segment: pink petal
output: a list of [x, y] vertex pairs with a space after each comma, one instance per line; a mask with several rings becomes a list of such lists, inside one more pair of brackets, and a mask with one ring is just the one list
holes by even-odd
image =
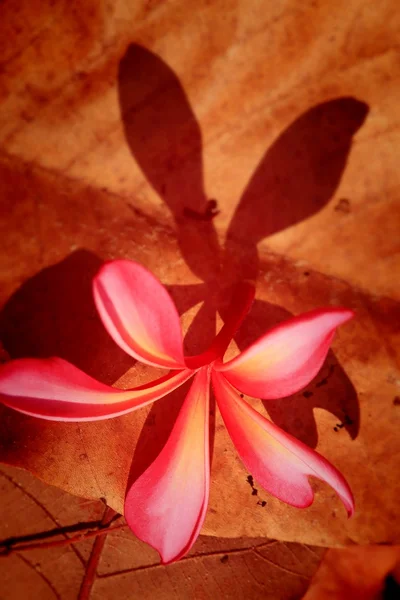
[[105, 327], [116, 343], [130, 355], [142, 362], [152, 365], [175, 369], [184, 368], [182, 333], [178, 312], [167, 291], [154, 275], [138, 263], [126, 260], [116, 260], [104, 265], [94, 279], [93, 284], [94, 299], [99, 313]]
[[71, 364], [59, 358], [48, 359], [22, 359], [11, 361], [0, 368], [0, 399], [6, 405], [23, 413], [49, 420], [66, 421], [84, 421], [104, 419], [124, 414], [143, 406], [164, 396], [182, 384], [194, 373], [188, 370], [171, 373], [157, 380], [130, 390], [121, 390], [100, 383]]
[[307, 476], [312, 475], [326, 482], [338, 493], [350, 517], [354, 510], [354, 501], [350, 488], [341, 473], [323, 457], [290, 435], [262, 416], [242, 399], [221, 373], [213, 372], [213, 385], [219, 408], [228, 431], [245, 466], [262, 487], [281, 500], [296, 507], [307, 507], [312, 503], [314, 495]]
[[156, 459], [131, 487], [127, 494], [125, 504], [125, 518], [135, 535], [158, 550], [164, 564], [177, 560], [187, 552], [197, 539], [203, 523], [207, 509], [209, 490], [209, 439], [208, 422], [209, 400], [209, 369], [203, 368], [196, 375], [168, 441]]
[[293, 318], [277, 326], [268, 332], [234, 359], [225, 364], [216, 364], [214, 368], [224, 373], [225, 377], [238, 389], [244, 393], [254, 397], [260, 397], [266, 399], [275, 399], [290, 395], [298, 391], [309, 383], [321, 368], [333, 339], [336, 327], [348, 321], [355, 313], [346, 309], [327, 308], [315, 310]]

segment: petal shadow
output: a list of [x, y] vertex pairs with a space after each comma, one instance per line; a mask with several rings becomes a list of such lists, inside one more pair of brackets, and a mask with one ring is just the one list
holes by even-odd
[[[134, 157], [148, 181], [170, 209], [175, 219], [180, 249], [187, 264], [204, 283], [190, 290], [190, 298], [186, 298], [183, 286], [171, 286], [171, 293], [177, 297], [180, 313], [201, 299], [205, 303], [193, 323], [186, 338], [187, 349], [201, 347], [212, 320], [209, 315], [217, 307], [223, 317], [225, 300], [236, 281], [257, 278], [259, 268], [257, 244], [262, 240], [308, 218], [323, 208], [332, 198], [341, 180], [355, 134], [365, 121], [369, 108], [366, 103], [352, 97], [339, 97], [312, 107], [287, 127], [267, 151], [250, 180], [237, 207], [228, 231], [224, 251], [220, 249], [213, 222], [216, 211], [209, 211], [210, 204], [204, 191], [201, 130], [185, 92], [176, 74], [160, 57], [137, 44], [131, 44], [121, 62], [118, 77], [119, 100], [126, 140]], [[334, 414], [353, 437], [357, 434], [359, 418], [358, 400], [353, 386], [331, 353], [327, 364], [334, 365], [334, 377], [330, 377], [327, 386], [312, 390], [312, 396], [296, 395], [296, 414], [302, 415], [303, 424], [299, 431], [292, 431], [295, 426], [284, 408], [290, 399], [267, 405], [271, 415], [285, 429], [295, 434], [312, 446], [316, 444], [316, 429], [312, 409], [320, 405]], [[288, 317], [287, 310], [262, 302], [256, 302], [249, 317], [242, 326], [236, 340], [241, 348], [255, 340], [270, 326]]]
[[133, 156], [149, 182], [171, 211], [175, 219], [178, 240], [182, 254], [193, 272], [204, 280], [217, 273], [219, 266], [219, 244], [212, 222], [212, 215], [207, 213], [208, 201], [203, 186], [202, 136], [200, 128], [182, 85], [173, 70], [157, 55], [137, 44], [130, 44], [119, 66], [118, 87], [121, 115], [126, 139]]
[[108, 384], [112, 384], [136, 362], [115, 344], [104, 328], [97, 313], [92, 296], [92, 279], [102, 264], [101, 260], [91, 252], [80, 249], [56, 264], [44, 269], [23, 283], [19, 289], [8, 300], [0, 314], [0, 338], [5, 348], [12, 358], [57, 356], [72, 363], [90, 375]]
[[[225, 262], [233, 271], [233, 277], [242, 278], [258, 271], [257, 244], [262, 240], [308, 218], [323, 208], [330, 200], [338, 187], [347, 162], [354, 135], [365, 121], [369, 108], [366, 103], [351, 97], [341, 97], [316, 105], [301, 115], [284, 131], [266, 152], [249, 182], [236, 209], [227, 234]], [[241, 244], [241, 251], [237, 253], [237, 241]]]

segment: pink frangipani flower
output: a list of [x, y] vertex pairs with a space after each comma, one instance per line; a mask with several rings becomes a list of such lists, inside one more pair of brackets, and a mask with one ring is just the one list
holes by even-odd
[[130, 355], [141, 362], [169, 369], [169, 373], [157, 380], [129, 390], [121, 390], [102, 384], [60, 358], [14, 360], [0, 369], [0, 396], [4, 404], [23, 413], [45, 419], [64, 421], [87, 421], [119, 416], [163, 397], [193, 376], [193, 382], [168, 440], [158, 457], [128, 489], [125, 502], [125, 517], [132, 531], [159, 551], [163, 563], [169, 563], [182, 557], [191, 547], [199, 535], [207, 510], [210, 474], [208, 417], [210, 379], [226, 427], [245, 466], [265, 490], [292, 506], [307, 507], [313, 502], [313, 492], [308, 480], [310, 475], [325, 481], [338, 493], [350, 517], [354, 509], [352, 493], [344, 477], [323, 457], [263, 417], [246, 402], [238, 392], [264, 399], [275, 399], [293, 394], [308, 384], [319, 370], [325, 358], [337, 327], [353, 317], [352, 311], [340, 308], [319, 309], [291, 319], [273, 328], [228, 363], [222, 361], [226, 348], [250, 307], [254, 296], [254, 287], [245, 283], [222, 329], [209, 349], [197, 357], [184, 357], [183, 338], [178, 312], [169, 294], [159, 281], [141, 265], [127, 260], [116, 260], [104, 265], [93, 281], [94, 299], [103, 324], [116, 343]]

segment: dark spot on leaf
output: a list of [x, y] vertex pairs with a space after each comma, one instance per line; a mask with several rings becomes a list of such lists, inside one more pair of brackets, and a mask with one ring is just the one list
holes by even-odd
[[220, 561], [224, 564], [228, 562], [229, 558], [229, 556], [225, 554], [225, 555], [221, 557]]
[[218, 210], [217, 206], [217, 202], [214, 198], [208, 201], [204, 212], [200, 212], [196, 211], [189, 207], [183, 207], [183, 215], [188, 218], [195, 220], [206, 221], [211, 221], [214, 217], [218, 215], [220, 211]]
[[306, 398], [309, 398], [313, 396], [313, 393], [311, 391], [307, 391], [307, 390], [303, 392], [303, 396]]
[[[254, 485], [254, 480], [252, 475], [248, 475], [246, 480], [248, 482], [252, 489], [252, 496], [258, 496], [258, 490]], [[262, 500], [258, 500], [257, 503], [257, 505], [265, 506], [266, 505], [266, 501]]]
[[217, 200], [213, 199], [210, 199], [207, 204], [207, 206], [206, 210], [211, 213], [216, 213], [214, 212], [218, 210], [218, 207]]
[[327, 376], [320, 381], [316, 383], [316, 387], [320, 387], [328, 384], [329, 379], [331, 376], [334, 370], [334, 365], [330, 365], [330, 368], [328, 373]]
[[398, 406], [400, 405], [400, 396], [395, 396], [395, 398], [393, 400], [393, 405]]
[[349, 214], [351, 211], [350, 202], [349, 200], [345, 198], [341, 198], [338, 202], [334, 209], [336, 212], [340, 212], [344, 214]]
[[309, 271], [305, 271], [304, 274], [304, 276], [308, 277], [310, 275]]
[[249, 484], [253, 489], [254, 486], [254, 480], [252, 475], [250, 474], [249, 474], [246, 479]]

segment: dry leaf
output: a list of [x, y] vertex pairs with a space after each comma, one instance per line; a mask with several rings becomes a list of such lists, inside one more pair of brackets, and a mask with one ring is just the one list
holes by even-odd
[[[28, 0], [3, 10], [2, 124], [0, 134], [3, 151], [0, 158], [2, 273], [0, 337], [10, 357], [60, 355], [104, 382], [129, 385], [155, 377], [157, 371], [134, 366], [106, 335], [94, 310], [89, 281], [103, 260], [124, 256], [142, 262], [167, 284], [183, 316], [188, 351], [203, 350], [215, 333], [217, 307], [223, 319], [227, 290], [242, 275], [258, 276], [257, 301], [236, 342], [241, 348], [279, 319], [322, 305], [344, 305], [356, 310], [356, 319], [341, 329], [323, 371], [307, 390], [289, 399], [254, 404], [281, 426], [320, 451], [346, 475], [356, 495], [356, 516], [349, 522], [331, 489], [317, 482], [314, 506], [298, 512], [250, 486], [245, 472], [216, 413], [210, 508], [203, 532], [220, 536], [263, 536], [322, 545], [398, 541], [399, 480], [397, 473], [400, 377], [396, 366], [400, 318], [398, 282], [394, 274], [399, 268], [399, 178], [397, 164], [399, 133], [397, 37], [400, 16], [393, 1], [384, 1], [373, 7], [354, 0], [334, 8], [323, 2], [264, 6], [251, 2], [228, 0], [189, 6], [184, 1], [157, 3], [94, 2], [42, 4], [34, 11]], [[180, 391], [150, 408], [111, 421], [83, 424], [47, 423], [1, 409], [0, 460], [32, 471], [46, 481], [83, 497], [104, 499], [120, 512], [128, 476], [138, 474], [162, 447], [180, 405]], [[217, 198], [218, 214], [210, 208], [209, 197]]]
[[137, 553], [138, 541], [130, 534], [123, 531], [108, 536], [98, 570], [98, 577], [94, 584], [92, 594], [92, 599], [119, 598], [130, 598], [134, 595], [147, 599], [158, 597], [162, 599], [176, 598], [181, 599], [192, 598], [211, 599], [217, 597], [227, 599], [266, 598], [287, 600], [300, 597], [307, 587], [309, 579], [314, 572], [323, 553], [322, 549], [303, 545], [272, 541], [267, 541], [261, 538], [224, 539], [201, 536], [189, 555], [176, 564], [165, 566], [160, 565], [157, 554], [153, 552], [152, 560], [144, 561]]
[[[356, 600], [376, 600], [382, 597], [382, 592], [387, 592], [384, 598], [396, 598], [400, 588], [400, 546], [366, 546], [341, 549], [333, 549], [327, 551], [318, 570], [313, 579], [309, 589], [305, 595], [303, 600], [329, 600], [347, 598], [352, 598]], [[392, 588], [393, 596], [388, 592]]]
[[[0, 527], [0, 541], [23, 539], [28, 543], [40, 538], [39, 534], [73, 526], [78, 522], [95, 523], [100, 521], [105, 506], [100, 502], [78, 499], [54, 487], [48, 486], [37, 480], [28, 473], [18, 469], [2, 466], [0, 471], [1, 501], [2, 517]], [[1, 567], [0, 584], [0, 599], [11, 600], [24, 597], [50, 599], [58, 598], [76, 600], [85, 571], [86, 563], [91, 551], [93, 539], [82, 541], [79, 545], [31, 550], [27, 552], [16, 551], [8, 556], [0, 556]], [[52, 536], [50, 540], [63, 540], [71, 534]]]
[[[217, 595], [224, 598], [297, 598], [305, 591], [324, 551], [310, 546], [282, 543], [261, 538], [226, 539], [201, 536], [187, 557], [176, 565], [166, 566], [160, 565], [157, 553], [148, 546], [136, 539], [126, 526], [101, 537], [105, 542], [94, 566], [93, 576], [89, 577], [90, 565], [93, 555], [93, 538], [57, 547], [53, 544], [76, 536], [75, 532], [99, 522], [104, 511], [103, 503], [82, 500], [42, 483], [25, 471], [4, 466], [0, 473], [2, 500], [2, 523], [0, 529], [0, 552], [6, 539], [12, 551], [8, 556], [1, 556], [0, 599], [16, 600], [22, 597], [74, 600], [82, 590], [82, 582], [86, 581], [90, 598], [130, 598], [134, 597], [153, 598], [155, 594], [162, 599], [194, 597], [212, 599]], [[51, 533], [61, 528], [68, 533], [50, 537]], [[28, 549], [33, 543], [42, 544], [42, 548]], [[45, 548], [45, 543], [54, 545]]]

